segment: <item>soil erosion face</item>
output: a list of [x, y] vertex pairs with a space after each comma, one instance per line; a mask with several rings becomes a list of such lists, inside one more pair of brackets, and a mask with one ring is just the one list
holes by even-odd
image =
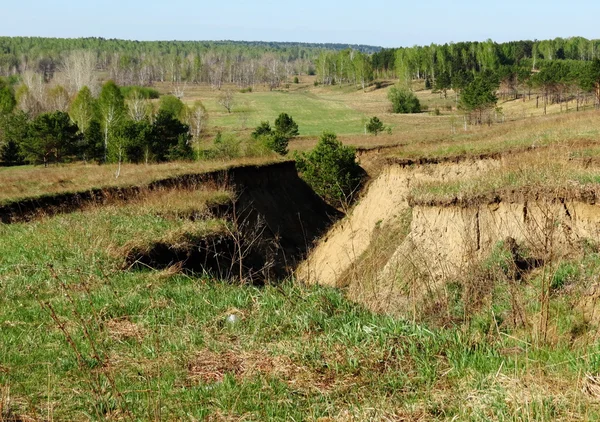
[[297, 277], [306, 282], [337, 286], [342, 277], [369, 247], [376, 229], [383, 227], [389, 228], [399, 224], [403, 214], [409, 207], [407, 198], [413, 183], [432, 181], [448, 181], [472, 177], [501, 165], [500, 160], [486, 159], [484, 160], [470, 160], [457, 163], [446, 163], [426, 165], [414, 167], [400, 164], [387, 166], [365, 189], [364, 193], [347, 217], [338, 222], [310, 253], [308, 259], [298, 268]]
[[573, 257], [582, 245], [600, 240], [600, 207], [596, 203], [596, 199], [583, 197], [574, 191], [566, 196], [553, 192], [523, 190], [515, 194], [482, 196], [468, 201], [429, 200], [425, 203], [413, 202], [409, 197], [412, 188], [421, 183], [473, 179], [495, 169], [502, 169], [506, 162], [502, 157], [484, 159], [467, 159], [461, 162], [418, 165], [389, 164], [367, 187], [355, 207], [324, 236], [297, 270], [296, 277], [305, 282], [346, 288], [349, 296], [380, 311], [398, 312], [406, 308], [409, 295], [413, 300], [435, 291], [447, 282], [468, 276], [475, 266], [489, 258], [498, 246], [511, 241], [530, 254], [529, 259], [540, 264]]

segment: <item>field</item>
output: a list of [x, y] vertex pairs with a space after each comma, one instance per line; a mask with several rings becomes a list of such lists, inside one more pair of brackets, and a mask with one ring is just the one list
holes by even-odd
[[[289, 143], [292, 152], [312, 149], [323, 130], [335, 131], [344, 143], [361, 148], [361, 162], [371, 177], [359, 199], [316, 245], [306, 236], [314, 226], [331, 226], [335, 211], [312, 197], [296, 196], [302, 185], [288, 159], [265, 155], [182, 163], [125, 165], [117, 179], [113, 165], [71, 164], [59, 166], [0, 168], [0, 206], [92, 190], [137, 187], [136, 196], [80, 204], [66, 212], [39, 214], [29, 220], [0, 224], [0, 421], [164, 420], [215, 421], [463, 421], [599, 420], [600, 416], [600, 356], [597, 279], [600, 262], [600, 242], [594, 233], [595, 206], [600, 178], [597, 110], [562, 112], [564, 105], [551, 105], [545, 117], [532, 99], [499, 102], [502, 112], [492, 126], [465, 126], [451, 93], [445, 98], [424, 89], [416, 92], [429, 111], [414, 115], [390, 114], [386, 89], [315, 86], [311, 77], [302, 77], [300, 83], [272, 91], [261, 87], [235, 95], [236, 104], [230, 114], [217, 104], [218, 92], [206, 86], [186, 86], [184, 102], [203, 101], [210, 115], [203, 145], [209, 148], [218, 130], [247, 140], [253, 127], [286, 111], [300, 126], [300, 136]], [[435, 264], [412, 286], [389, 283], [380, 275], [407, 239], [416, 242], [412, 250], [426, 247], [427, 235], [439, 242], [472, 212], [477, 216], [479, 255], [473, 267], [434, 280]], [[588, 230], [562, 255], [547, 245], [539, 263], [519, 273], [514, 267], [519, 259], [537, 259], [535, 247], [507, 250], [507, 236], [485, 250], [480, 214], [511, 206], [534, 221], [536, 201], [544, 200], [569, 215], [568, 223], [547, 218], [546, 233], [561, 226], [566, 233]], [[331, 283], [305, 283], [287, 252], [309, 247], [353, 257]], [[248, 180], [146, 189], [151, 183], [173, 177], [241, 167], [254, 169]], [[262, 271], [277, 260], [284, 261], [288, 277], [251, 279], [242, 275], [248, 268], [256, 245], [273, 255], [264, 257]], [[373, 136], [364, 134], [364, 124], [370, 116], [379, 116], [392, 132]], [[300, 224], [295, 233], [278, 233], [272, 222]], [[213, 266], [204, 272], [187, 264], [199, 255]], [[415, 231], [414, 223], [445, 214], [462, 216], [453, 220], [439, 218]], [[275, 184], [287, 195], [280, 205], [268, 190]], [[275, 243], [300, 238], [281, 253], [274, 253]], [[569, 214], [584, 199], [586, 214]], [[424, 255], [441, 260], [446, 252], [437, 250]], [[223, 256], [224, 245], [233, 245], [232, 254]], [[163, 94], [173, 89], [167, 84], [157, 87]], [[237, 275], [225, 281], [223, 273]]]

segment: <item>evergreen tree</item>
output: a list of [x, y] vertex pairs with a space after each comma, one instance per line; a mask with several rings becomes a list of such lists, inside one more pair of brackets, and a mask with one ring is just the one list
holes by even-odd
[[277, 118], [274, 123], [275, 131], [279, 134], [285, 137], [290, 138], [299, 135], [298, 125], [294, 121], [291, 116], [286, 113], [281, 113]]
[[70, 118], [67, 113], [58, 111], [51, 113], [45, 113], [38, 116], [31, 122], [27, 135], [23, 141], [22, 146], [23, 151], [27, 160], [32, 163], [44, 163], [45, 166], [53, 162], [61, 162], [67, 159], [76, 157], [80, 146], [81, 135], [78, 126], [71, 122]]
[[345, 204], [351, 200], [360, 184], [363, 176], [363, 171], [356, 161], [355, 148], [342, 145], [334, 133], [324, 132], [316, 146], [312, 151], [296, 156], [296, 165], [303, 179], [321, 196], [329, 202], [337, 206]]
[[82, 158], [85, 160], [92, 160], [99, 163], [104, 161], [105, 157], [104, 144], [104, 137], [101, 125], [97, 119], [92, 119], [89, 123], [87, 128], [83, 134], [83, 144], [81, 150]]
[[478, 124], [483, 123], [483, 115], [484, 111], [494, 107], [498, 101], [495, 93], [497, 88], [497, 83], [492, 76], [486, 76], [478, 74], [473, 81], [462, 90], [460, 102], [460, 107], [468, 114], [475, 117]]
[[17, 103], [15, 97], [14, 93], [11, 86], [5, 83], [0, 79], [0, 115], [10, 114], [14, 109]]
[[385, 128], [383, 123], [378, 117], [374, 116], [369, 121], [366, 126], [366, 130], [370, 133], [376, 136], [379, 132], [382, 132]]
[[123, 152], [126, 160], [135, 163], [147, 162], [151, 159], [150, 142], [152, 131], [152, 126], [146, 119], [138, 122], [130, 120], [126, 120], [117, 130], [116, 136], [123, 141]]
[[267, 135], [271, 135], [272, 134], [272, 130], [269, 122], [267, 121], [262, 121], [255, 129], [251, 134], [252, 138], [257, 139], [260, 137]]
[[29, 124], [29, 118], [27, 114], [21, 111], [6, 115], [0, 115], [0, 161], [7, 165], [17, 165], [24, 164], [24, 156], [22, 150], [22, 143], [27, 135]]
[[150, 139], [150, 151], [156, 161], [165, 161], [169, 159], [186, 159], [193, 158], [193, 152], [189, 143], [191, 139], [188, 126], [182, 123], [166, 110], [161, 110], [158, 113], [153, 124]]

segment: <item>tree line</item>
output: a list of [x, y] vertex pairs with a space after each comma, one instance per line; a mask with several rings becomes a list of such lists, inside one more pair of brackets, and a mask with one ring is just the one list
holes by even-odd
[[401, 79], [409, 77], [416, 79], [434, 78], [441, 72], [446, 72], [451, 74], [461, 71], [479, 72], [486, 70], [494, 70], [501, 66], [523, 65], [527, 64], [532, 69], [536, 69], [540, 62], [558, 60], [592, 61], [596, 58], [600, 58], [600, 40], [591, 40], [581, 37], [573, 37], [550, 40], [533, 41], [527, 40], [499, 43], [489, 40], [482, 42], [462, 42], [398, 48], [380, 50], [372, 55], [372, 61], [375, 74], [379, 77], [396, 77]]
[[200, 83], [208, 83], [219, 89], [223, 83], [233, 83], [245, 88], [262, 82], [275, 87], [292, 74], [314, 73], [313, 62], [320, 52], [347, 49], [369, 53], [379, 51], [379, 47], [360, 45], [259, 42], [209, 41], [134, 41], [97, 38], [65, 39], [54, 38], [0, 37], [0, 77], [31, 72], [41, 74], [47, 82], [58, 72], [71, 65], [70, 58], [74, 52], [87, 52], [95, 70], [108, 73], [110, 79], [121, 85], [149, 85], [157, 81]]
[[548, 104], [560, 104], [567, 108], [572, 101], [576, 109], [591, 102], [596, 106], [600, 106], [600, 40], [590, 40], [580, 37], [538, 41], [518, 41], [503, 43], [496, 43], [490, 40], [482, 42], [465, 42], [383, 50], [372, 55], [371, 60], [374, 76], [397, 78], [401, 87], [410, 91], [415, 80], [423, 81], [426, 87], [446, 96], [449, 89], [455, 93], [457, 106], [466, 111], [470, 120], [480, 123], [490, 118], [488, 111], [494, 108], [499, 97], [516, 99], [535, 96], [537, 105], [544, 108], [544, 114]]
[[33, 114], [18, 107], [17, 93], [7, 80], [0, 78], [0, 160], [4, 165], [35, 164], [49, 164], [79, 160], [94, 161], [99, 163], [152, 162], [193, 158], [192, 138], [199, 138], [207, 119], [206, 109], [199, 101], [190, 106], [185, 105], [179, 98], [171, 95], [161, 96], [158, 103], [150, 101], [153, 92], [137, 87], [120, 88], [112, 80], [103, 84], [97, 96], [86, 86], [82, 87], [72, 101], [67, 101], [67, 107]]
[[374, 80], [374, 75], [370, 56], [361, 52], [356, 50], [347, 49], [338, 52], [328, 51], [321, 51], [315, 61], [315, 66], [318, 83], [326, 85], [345, 84], [351, 84], [362, 87], [363, 90]]

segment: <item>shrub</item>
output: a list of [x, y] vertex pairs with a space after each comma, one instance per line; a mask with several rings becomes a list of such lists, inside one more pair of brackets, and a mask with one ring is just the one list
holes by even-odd
[[369, 121], [366, 125], [366, 130], [370, 133], [376, 136], [379, 132], [381, 132], [385, 130], [383, 123], [378, 117], [374, 116]]
[[265, 147], [267, 149], [275, 152], [281, 155], [286, 155], [288, 151], [287, 146], [288, 148], [289, 139], [278, 132], [275, 132], [268, 135], [264, 135], [258, 138], [257, 139], [258, 143]]
[[412, 92], [407, 89], [399, 87], [391, 87], [388, 93], [388, 98], [392, 103], [393, 113], [419, 113], [421, 110], [421, 106], [419, 101], [416, 96]]
[[259, 141], [259, 143], [271, 150], [276, 152], [281, 155], [287, 154], [289, 139], [297, 135], [298, 135], [298, 126], [289, 115], [285, 113], [281, 113], [275, 121], [274, 131], [267, 120], [260, 123], [251, 134], [252, 138]]
[[121, 92], [124, 97], [128, 97], [133, 91], [137, 91], [142, 98], [147, 99], [157, 99], [160, 97], [160, 93], [155, 89], [146, 87], [136, 86], [124, 86], [119, 88]]
[[272, 134], [272, 130], [268, 121], [262, 121], [255, 129], [251, 134], [252, 138], [257, 139], [266, 135], [270, 135]]
[[218, 132], [214, 140], [214, 158], [224, 158], [226, 159], [240, 157], [240, 149], [241, 141], [232, 134], [228, 134], [224, 135], [220, 132]]
[[294, 85], [295, 84], [298, 84], [299, 83], [299, 79], [298, 76], [295, 76], [293, 80]]
[[311, 151], [296, 156], [296, 166], [302, 177], [314, 190], [318, 194], [333, 205], [340, 206], [350, 201], [360, 185], [362, 179], [363, 171], [356, 161], [354, 148], [345, 146], [339, 141], [334, 133], [324, 132], [315, 148]]

